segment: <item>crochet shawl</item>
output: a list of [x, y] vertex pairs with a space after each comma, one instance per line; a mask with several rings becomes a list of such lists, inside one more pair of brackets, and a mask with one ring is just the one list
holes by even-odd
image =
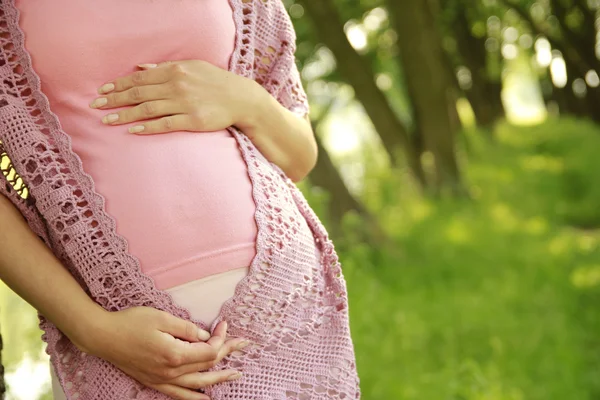
[[[230, 335], [244, 337], [252, 341], [250, 346], [225, 358], [214, 369], [234, 368], [244, 373], [242, 379], [212, 386], [205, 391], [214, 400], [356, 399], [360, 397], [353, 346], [349, 331], [347, 293], [338, 258], [324, 228], [298, 189], [278, 167], [268, 161], [245, 135], [234, 127], [228, 128], [238, 143], [249, 171], [256, 205], [255, 217], [258, 227], [257, 252], [247, 276], [238, 284], [234, 296], [224, 304], [219, 316], [212, 326], [191, 318], [189, 311], [175, 304], [169, 294], [156, 288], [153, 281], [141, 272], [139, 260], [129, 253], [126, 240], [115, 232], [115, 220], [105, 211], [105, 200], [95, 189], [92, 177], [83, 170], [81, 159], [72, 149], [68, 132], [64, 132], [40, 87], [40, 80], [32, 68], [31, 59], [24, 46], [24, 35], [19, 26], [19, 13], [12, 0], [0, 0], [0, 192], [15, 204], [31, 228], [71, 273], [90, 297], [110, 312], [137, 306], [150, 306], [193, 322], [202, 328], [212, 331], [220, 320], [228, 321]], [[259, 82], [285, 107], [301, 115], [307, 115], [308, 106], [294, 58], [296, 36], [289, 17], [281, 0], [230, 0], [237, 29], [235, 48], [228, 70]], [[68, 400], [167, 400], [167, 396], [143, 386], [106, 361], [81, 352], [49, 321], [40, 315], [40, 324], [51, 361]]]

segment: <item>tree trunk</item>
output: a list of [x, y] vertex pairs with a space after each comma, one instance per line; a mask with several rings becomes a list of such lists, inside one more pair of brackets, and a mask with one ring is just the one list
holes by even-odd
[[460, 175], [455, 152], [455, 142], [457, 113], [452, 92], [452, 86], [444, 69], [446, 61], [435, 19], [427, 0], [406, 0], [400, 3], [388, 0], [388, 6], [392, 20], [397, 30], [403, 68], [407, 77], [406, 80], [419, 128], [424, 138], [425, 148], [433, 154], [435, 162], [435, 187], [437, 193], [446, 192], [455, 195], [463, 193]]
[[425, 187], [425, 179], [419, 158], [412, 147], [409, 132], [396, 115], [386, 96], [377, 86], [374, 79], [374, 72], [369, 62], [365, 59], [352, 47], [345, 34], [343, 24], [332, 0], [300, 0], [311, 20], [319, 38], [333, 53], [337, 61], [337, 67], [340, 73], [346, 81], [353, 86], [357, 99], [361, 102], [379, 135], [393, 165], [399, 164], [398, 155], [400, 149], [404, 151], [407, 164], [418, 182]]
[[469, 90], [466, 91], [466, 96], [472, 108], [478, 125], [485, 128], [491, 127], [498, 119], [502, 118], [505, 114], [504, 108], [501, 97], [502, 85], [498, 82], [490, 82], [480, 83], [476, 82], [476, 77], [473, 80], [473, 87]]
[[485, 47], [485, 37], [481, 38], [477, 38], [473, 36], [470, 30], [470, 23], [467, 18], [467, 11], [462, 1], [458, 1], [460, 9], [456, 13], [456, 17], [451, 27], [457, 46], [459, 57], [463, 65], [471, 71], [472, 84], [471, 88], [465, 89], [464, 92], [473, 110], [478, 125], [486, 128], [491, 126], [494, 122], [505, 115], [505, 111], [501, 100], [502, 85], [499, 78], [497, 82], [490, 79], [487, 69], [487, 51]]

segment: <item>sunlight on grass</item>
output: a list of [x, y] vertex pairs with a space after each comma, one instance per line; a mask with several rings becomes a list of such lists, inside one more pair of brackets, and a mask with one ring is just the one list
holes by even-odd
[[552, 157], [544, 155], [531, 155], [521, 157], [520, 164], [524, 170], [539, 171], [546, 171], [556, 173], [562, 172], [564, 169], [564, 164], [563, 160], [557, 157]]
[[423, 220], [430, 216], [433, 213], [434, 209], [433, 205], [429, 202], [423, 201], [417, 202], [411, 202], [409, 208], [411, 217], [413, 222], [418, 222]]
[[566, 235], [560, 235], [555, 237], [549, 242], [548, 247], [549, 252], [553, 256], [561, 256], [566, 254], [570, 252], [572, 248], [572, 241], [570, 237]]
[[472, 240], [472, 238], [469, 227], [467, 222], [456, 218], [451, 220], [445, 230], [446, 238], [452, 243], [459, 244], [463, 244], [468, 242]]
[[596, 264], [598, 265], [582, 266], [578, 267], [572, 272], [571, 277], [571, 281], [574, 286], [580, 288], [590, 288], [596, 286], [600, 286], [600, 264]]
[[491, 216], [497, 227], [501, 230], [506, 231], [510, 231], [515, 230], [518, 226], [519, 222], [517, 216], [507, 204], [501, 203], [497, 203], [491, 206], [489, 211]]
[[528, 233], [532, 235], [541, 235], [547, 232], [549, 228], [548, 221], [541, 217], [533, 217], [524, 221], [522, 225], [523, 230]]
[[577, 238], [577, 242], [580, 250], [585, 253], [590, 253], [595, 250], [600, 246], [600, 241], [598, 236], [583, 234]]

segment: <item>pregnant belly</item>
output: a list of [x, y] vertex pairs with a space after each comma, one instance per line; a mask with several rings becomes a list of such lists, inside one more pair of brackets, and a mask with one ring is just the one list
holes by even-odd
[[106, 198], [106, 209], [116, 220], [117, 232], [128, 240], [129, 251], [140, 260], [143, 271], [154, 279], [159, 288], [166, 289], [212, 275], [249, 266], [255, 254], [256, 225], [254, 218], [255, 205], [252, 196], [252, 185], [236, 141], [226, 130], [212, 133], [182, 132], [142, 136], [127, 134], [119, 134], [109, 139], [94, 135], [94, 139], [74, 140], [74, 147], [81, 156], [86, 170], [94, 179], [97, 191]]

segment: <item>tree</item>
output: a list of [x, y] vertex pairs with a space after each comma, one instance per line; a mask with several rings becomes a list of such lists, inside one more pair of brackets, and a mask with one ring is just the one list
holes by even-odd
[[371, 64], [365, 59], [352, 47], [345, 34], [343, 24], [332, 0], [322, 0], [318, 1], [302, 0], [298, 3], [303, 5], [312, 22], [313, 27], [320, 41], [331, 50], [337, 61], [337, 68], [346, 82], [353, 86], [357, 98], [362, 104], [380, 137], [393, 164], [398, 164], [398, 150], [403, 150], [408, 165], [415, 178], [423, 186], [427, 185], [420, 160], [420, 155], [415, 149], [409, 133], [394, 111], [385, 95], [377, 86], [374, 80], [374, 75]]
[[490, 68], [490, 61], [489, 52], [485, 44], [488, 37], [484, 32], [473, 33], [472, 26], [479, 20], [486, 20], [488, 16], [484, 11], [484, 7], [480, 5], [466, 4], [465, 0], [442, 0], [442, 6], [440, 24], [444, 34], [453, 39], [455, 45], [452, 50], [446, 49], [451, 60], [452, 67], [456, 70], [461, 67], [466, 67], [472, 77], [470, 87], [462, 87], [463, 91], [473, 110], [478, 125], [485, 128], [489, 128], [497, 120], [506, 114], [501, 100], [502, 84], [499, 68]]
[[413, 106], [416, 121], [423, 138], [425, 147], [434, 156], [435, 168], [434, 188], [436, 193], [447, 192], [455, 195], [463, 192], [455, 149], [455, 138], [458, 127], [456, 121], [458, 120], [452, 83], [447, 70], [448, 62], [442, 46], [441, 39], [430, 2], [425, 0], [406, 0], [402, 2], [388, 0], [388, 8], [397, 33], [403, 68], [407, 77], [406, 82]]

